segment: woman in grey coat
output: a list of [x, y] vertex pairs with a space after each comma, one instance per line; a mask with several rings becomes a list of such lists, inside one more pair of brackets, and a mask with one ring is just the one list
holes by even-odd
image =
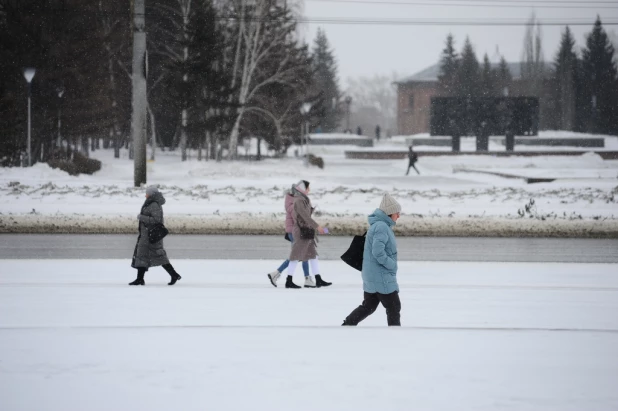
[[312, 288], [329, 286], [332, 284], [325, 281], [321, 278], [318, 260], [316, 238], [315, 239], [316, 232], [324, 235], [325, 231], [312, 217], [313, 208], [308, 197], [309, 189], [309, 182], [302, 180], [293, 188], [294, 198], [294, 202], [292, 215], [293, 219], [293, 226], [292, 233], [294, 240], [289, 260], [288, 273], [285, 286], [287, 288], [301, 288], [292, 281], [295, 269], [299, 261], [308, 261], [312, 271], [315, 275], [315, 283], [310, 275], [305, 277], [305, 288]]
[[137, 278], [128, 285], [145, 285], [144, 275], [148, 268], [156, 266], [161, 266], [168, 272], [171, 277], [169, 285], [173, 285], [182, 278], [175, 270], [168, 260], [163, 244], [163, 240], [151, 244], [149, 241], [148, 231], [156, 224], [163, 224], [163, 215], [162, 206], [167, 201], [155, 186], [149, 186], [146, 190], [146, 199], [137, 218], [139, 222], [139, 234], [133, 257], [131, 267], [138, 269]]

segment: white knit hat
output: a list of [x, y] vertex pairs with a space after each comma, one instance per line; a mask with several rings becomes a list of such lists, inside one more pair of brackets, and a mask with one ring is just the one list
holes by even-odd
[[309, 186], [309, 182], [305, 180], [301, 180], [293, 187], [300, 191], [304, 193], [306, 193], [307, 190]]
[[386, 215], [390, 215], [402, 212], [401, 211], [401, 206], [390, 194], [386, 193], [383, 197], [379, 209], [383, 211]]

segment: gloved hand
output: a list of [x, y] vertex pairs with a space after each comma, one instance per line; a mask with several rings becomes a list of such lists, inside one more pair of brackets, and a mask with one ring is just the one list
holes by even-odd
[[137, 216], [137, 220], [140, 220], [141, 214], [138, 214]]

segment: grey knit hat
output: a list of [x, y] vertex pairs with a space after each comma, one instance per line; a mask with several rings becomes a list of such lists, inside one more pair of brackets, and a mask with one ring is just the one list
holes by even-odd
[[386, 193], [384, 195], [379, 208], [381, 210], [387, 215], [397, 214], [401, 212], [401, 206], [390, 194]]
[[151, 196], [157, 193], [159, 193], [158, 187], [153, 185], [146, 187], [146, 195]]

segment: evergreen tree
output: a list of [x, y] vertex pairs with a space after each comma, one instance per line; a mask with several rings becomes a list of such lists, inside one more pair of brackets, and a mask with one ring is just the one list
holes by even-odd
[[459, 64], [458, 56], [455, 48], [453, 35], [449, 33], [445, 43], [445, 47], [442, 52], [440, 60], [440, 75], [438, 76], [440, 87], [446, 95], [453, 95], [457, 94], [457, 82], [458, 78], [457, 75]]
[[[98, 17], [99, 2], [95, 0], [80, 1], [76, 0], [55, 1], [51, 0], [44, 2], [25, 2], [14, 8], [9, 1], [0, 3], [0, 85], [3, 90], [0, 100], [0, 105], [7, 108], [0, 117], [0, 127], [3, 131], [0, 157], [6, 158], [9, 164], [17, 164], [19, 153], [10, 150], [25, 151], [27, 130], [26, 83], [22, 75], [23, 67], [33, 67], [37, 70], [32, 83], [32, 162], [48, 159], [57, 142], [58, 122], [58, 108], [62, 103], [62, 135], [72, 145], [87, 154], [89, 148], [85, 143], [89, 137], [97, 138], [106, 134], [111, 124], [112, 103], [106, 88], [106, 53], [101, 45], [104, 41], [105, 35]], [[64, 90], [63, 98], [59, 99], [57, 91], [61, 86]]]
[[211, 0], [195, 0], [193, 6], [195, 11], [188, 28], [190, 40], [188, 44], [190, 58], [188, 62], [190, 114], [194, 120], [189, 130], [189, 145], [200, 149], [200, 158], [202, 148], [209, 147], [210, 158], [215, 160], [217, 143], [225, 139], [231, 130], [233, 116], [229, 108], [233, 106], [231, 102], [234, 91], [231, 86], [231, 68], [229, 62], [225, 57], [227, 42], [223, 32], [224, 28], [218, 21], [218, 16]]
[[326, 35], [322, 29], [318, 29], [312, 53], [312, 62], [314, 73], [314, 93], [320, 97], [317, 103], [312, 109], [312, 114], [315, 119], [314, 127], [318, 127], [324, 132], [332, 132], [338, 127], [341, 115], [337, 102], [340, 100], [340, 94], [337, 73], [337, 64]]
[[587, 131], [598, 133], [618, 133], [618, 91], [616, 63], [613, 59], [614, 55], [614, 48], [610, 42], [598, 16], [593, 29], [586, 39], [586, 46], [582, 52], [582, 82], [581, 97], [584, 102], [583, 118]]
[[[88, 137], [92, 137], [92, 149], [98, 148], [98, 139], [107, 135], [113, 124], [114, 107], [112, 98], [107, 91], [108, 65], [108, 53], [102, 45], [105, 39], [105, 34], [99, 15], [99, 0], [66, 0], [65, 13], [52, 13], [50, 18], [53, 22], [63, 41], [58, 45], [50, 38], [51, 45], [48, 56], [45, 58], [51, 66], [45, 83], [56, 86], [62, 84], [65, 91], [62, 98], [63, 124], [64, 136], [73, 140], [75, 145], [81, 140], [81, 153], [88, 154]], [[115, 13], [129, 16], [128, 6], [113, 9]], [[54, 92], [52, 98], [56, 97]]]
[[568, 26], [563, 33], [559, 50], [554, 60], [554, 66], [553, 79], [555, 98], [555, 107], [558, 127], [563, 130], [574, 130], [575, 124], [575, 116], [576, 102], [575, 93], [577, 77], [577, 69], [578, 65], [577, 56], [575, 52], [575, 41]]
[[464, 97], [471, 97], [480, 94], [480, 89], [481, 81], [479, 64], [473, 47], [468, 37], [466, 40], [461, 55], [461, 59], [458, 71], [457, 79], [459, 89], [457, 94]]
[[132, 106], [132, 93], [131, 76], [128, 70], [131, 65], [132, 49], [131, 38], [132, 13], [129, 7], [118, 8], [113, 4], [101, 1], [98, 5], [100, 11], [98, 15], [100, 23], [103, 29], [103, 41], [102, 45], [106, 53], [107, 60], [103, 64], [107, 70], [106, 85], [106, 96], [111, 102], [112, 108], [111, 115], [112, 125], [109, 130], [109, 135], [103, 140], [104, 148], [110, 148], [110, 142], [114, 149], [114, 158], [120, 158], [120, 149], [122, 145], [127, 143], [131, 124]]
[[[153, 71], [149, 75], [152, 85], [160, 81], [160, 88], [153, 93], [153, 101], [157, 118], [163, 111], [169, 122], [174, 125], [173, 131], [181, 148], [181, 155], [182, 161], [187, 161], [187, 152], [190, 142], [190, 128], [196, 117], [190, 112], [192, 87], [189, 71], [194, 50], [189, 48], [192, 42], [191, 24], [195, 19], [196, 11], [199, 7], [197, 0], [153, 0], [147, 5], [146, 13], [150, 16], [148, 54], [152, 61]], [[166, 130], [171, 131], [171, 127]]]
[[491, 63], [490, 62], [487, 54], [485, 53], [483, 62], [483, 66], [481, 74], [481, 92], [483, 97], [488, 97], [494, 94], [494, 80], [495, 74], [491, 67]]
[[508, 64], [502, 55], [500, 61], [497, 71], [496, 76], [496, 83], [499, 93], [504, 96], [508, 94], [508, 88], [510, 88], [512, 81], [512, 75]]

